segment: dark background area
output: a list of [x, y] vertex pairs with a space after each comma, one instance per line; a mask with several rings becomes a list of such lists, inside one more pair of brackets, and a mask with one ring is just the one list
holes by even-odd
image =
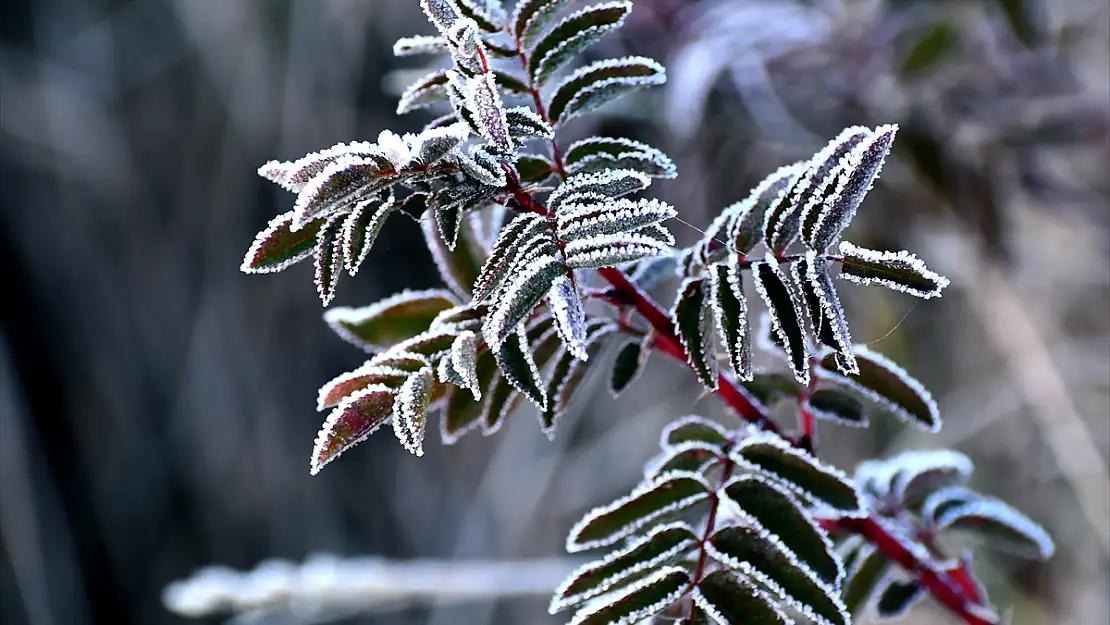
[[[307, 457], [323, 416], [313, 411], [319, 385], [363, 360], [324, 325], [307, 264], [280, 275], [245, 276], [237, 268], [255, 232], [293, 200], [253, 173], [267, 159], [291, 159], [340, 141], [373, 140], [381, 129], [416, 130], [426, 116], [394, 116], [396, 71], [419, 69], [419, 61], [391, 57], [394, 39], [431, 30], [414, 0], [39, 0], [2, 3], [0, 20], [0, 623], [44, 625], [183, 623], [160, 603], [163, 586], [213, 562], [245, 570], [272, 556], [299, 562], [314, 553], [434, 559], [559, 557], [567, 528], [585, 510], [628, 489], [668, 419], [692, 411], [729, 419], [672, 364], [657, 358], [632, 397], [617, 403], [595, 387], [552, 444], [523, 409], [496, 437], [470, 436], [451, 448], [430, 441], [426, 457], [416, 460], [386, 435], [373, 437], [313, 478]], [[869, 431], [823, 430], [823, 454], [846, 469], [863, 457], [914, 447], [954, 446], [977, 460], [976, 487], [1010, 501], [1046, 526], [1058, 541], [1057, 557], [1043, 566], [985, 553], [979, 561], [997, 603], [1014, 606], [1013, 625], [1108, 623], [1110, 390], [1110, 175], [1110, 9], [1104, 1], [857, 1], [640, 0], [626, 28], [590, 55], [646, 54], [669, 65], [669, 85], [571, 126], [565, 141], [588, 132], [623, 134], [658, 145], [674, 155], [681, 176], [651, 190], [677, 206], [684, 221], [700, 227], [778, 165], [807, 156], [847, 124], [902, 124], [895, 152], [853, 227], [852, 240], [875, 247], [907, 246], [954, 281], [943, 301], [919, 302], [875, 289], [844, 288], [856, 337], [902, 363], [933, 390], [948, 421], [939, 437], [911, 433], [888, 421]], [[405, 288], [433, 287], [438, 279], [417, 227], [400, 220], [387, 226], [357, 279], [342, 281], [336, 305], [362, 305]], [[359, 623], [547, 623], [546, 597], [464, 605], [402, 606], [349, 619]], [[910, 623], [942, 623], [946, 617], [932, 607], [915, 613]], [[681, 243], [696, 239], [693, 227], [674, 222]]]

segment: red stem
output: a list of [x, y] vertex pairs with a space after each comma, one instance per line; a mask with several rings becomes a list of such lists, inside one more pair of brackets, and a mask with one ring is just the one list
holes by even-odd
[[[831, 522], [830, 530], [859, 534], [868, 540], [889, 559], [916, 576], [936, 600], [969, 625], [995, 625], [976, 612], [979, 602], [962, 590], [963, 586], [948, 572], [937, 572], [917, 559], [909, 549], [872, 518], [843, 518]], [[599, 274], [610, 283], [619, 299], [636, 310], [654, 329], [656, 334], [653, 344], [668, 355], [688, 364], [687, 352], [678, 338], [669, 316], [656, 302], [616, 267], [605, 267], [598, 270]], [[782, 435], [779, 429], [757, 402], [753, 401], [746, 391], [724, 375], [719, 375], [716, 394], [743, 419], [766, 431]], [[510, 176], [507, 189], [521, 210], [550, 216], [549, 211], [528, 192], [523, 189], [515, 176]], [[715, 529], [719, 498], [714, 497], [708, 513], [706, 527], [699, 546], [699, 556], [692, 581], [695, 585], [704, 573], [708, 557], [704, 545]], [[539, 90], [529, 78], [527, 82], [539, 116], [550, 124]], [[551, 139], [556, 174], [561, 178], [566, 178], [564, 162], [556, 142]], [[510, 29], [506, 30], [517, 45], [522, 66], [528, 76], [529, 59]], [[735, 465], [727, 456], [722, 464], [723, 480], [727, 480]], [[812, 443], [812, 432], [804, 431], [800, 441], [790, 441], [805, 447]]]

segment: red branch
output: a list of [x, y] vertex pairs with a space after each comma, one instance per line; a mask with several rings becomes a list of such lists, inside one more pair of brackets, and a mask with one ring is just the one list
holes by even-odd
[[[969, 625], [995, 625], [981, 615], [984, 608], [975, 593], [967, 590], [951, 573], [935, 571], [919, 560], [907, 547], [872, 518], [844, 518], [830, 522], [829, 530], [859, 534], [870, 542], [888, 558], [915, 576], [937, 601]], [[661, 351], [689, 365], [688, 354], [678, 337], [668, 314], [647, 294], [618, 269], [608, 266], [597, 271], [613, 288], [615, 299], [637, 311], [652, 326], [656, 335], [652, 344]], [[778, 427], [744, 389], [722, 374], [718, 378], [716, 394], [743, 419], [766, 431], [782, 435]], [[521, 210], [551, 216], [547, 208], [523, 188], [515, 175], [510, 175], [506, 190]], [[704, 573], [707, 557], [704, 545], [714, 531], [719, 499], [713, 497], [693, 579], [695, 584]], [[528, 77], [527, 83], [539, 116], [550, 124], [539, 90]], [[566, 173], [561, 152], [553, 138], [551, 142], [556, 175], [565, 179]], [[512, 31], [507, 27], [506, 32], [517, 45], [519, 58], [526, 75], [529, 75], [530, 60]], [[812, 444], [812, 422], [807, 422], [801, 439], [792, 443], [807, 448]], [[725, 481], [734, 469], [732, 460], [727, 458], [723, 463]], [[788, 263], [794, 257], [786, 257]]]

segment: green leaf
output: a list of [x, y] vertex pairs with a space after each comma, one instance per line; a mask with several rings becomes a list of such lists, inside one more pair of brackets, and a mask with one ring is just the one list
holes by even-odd
[[738, 464], [761, 472], [778, 480], [789, 489], [816, 503], [826, 505], [839, 512], [851, 515], [860, 513], [863, 503], [849, 477], [838, 469], [822, 462], [804, 450], [794, 447], [775, 434], [759, 433], [742, 440], [732, 453], [732, 457]]
[[[445, 444], [452, 444], [463, 435], [483, 423], [483, 407], [488, 397], [484, 395], [479, 399], [471, 392], [457, 387], [448, 397], [441, 420], [441, 438]], [[476, 367], [477, 388], [487, 391], [497, 371], [497, 367], [494, 355], [488, 349], [478, 355]]]
[[550, 176], [553, 172], [553, 165], [550, 160], [543, 156], [527, 155], [523, 155], [517, 159], [516, 166], [521, 182], [541, 182]]
[[804, 207], [798, 200], [798, 191], [807, 185], [807, 173], [812, 169], [812, 161], [800, 161], [788, 166], [789, 175], [785, 179], [785, 183], [781, 189], [767, 205], [765, 211], [763, 236], [769, 251], [775, 255], [782, 255], [796, 237], [801, 225], [801, 218]]
[[365, 439], [393, 416], [395, 390], [384, 386], [372, 385], [362, 389], [347, 397], [330, 413], [318, 435], [313, 449], [310, 472], [313, 476], [318, 473], [322, 467], [333, 460], [345, 451]]
[[800, 391], [797, 383], [792, 376], [771, 372], [755, 373], [750, 381], [742, 382], [742, 386], [756, 399], [765, 406], [770, 406], [780, 399], [796, 399]]
[[417, 456], [423, 456], [422, 444], [426, 427], [427, 414], [432, 398], [432, 391], [434, 383], [433, 371], [430, 366], [426, 366], [419, 371], [409, 376], [398, 391], [394, 403], [394, 432], [398, 439], [407, 450]]
[[781, 202], [791, 187], [799, 172], [800, 164], [793, 164], [781, 167], [767, 177], [742, 201], [725, 208], [719, 220], [715, 220], [716, 227], [711, 227], [707, 236], [702, 239], [703, 246], [709, 244], [711, 237], [724, 236], [727, 250], [735, 254], [747, 254], [762, 240], [768, 209]]
[[815, 622], [824, 625], [848, 625], [850, 617], [839, 598], [837, 589], [824, 583], [782, 543], [776, 537], [762, 533], [750, 527], [735, 526], [721, 529], [712, 536], [707, 547], [708, 554], [721, 563], [756, 580], [771, 589], [794, 608], [806, 614]]
[[666, 447], [661, 454], [646, 464], [644, 472], [645, 479], [654, 479], [660, 475], [672, 471], [684, 471], [698, 473], [703, 473], [711, 466], [718, 463], [723, 458], [723, 450], [718, 446], [703, 441], [692, 440]]
[[768, 479], [755, 475], [745, 475], [730, 481], [724, 488], [725, 494], [753, 519], [755, 524], [773, 534], [823, 581], [830, 586], [837, 587], [843, 574], [839, 561], [833, 554], [833, 547], [826, 534], [790, 493]]
[[889, 461], [897, 467], [892, 482], [892, 492], [903, 507], [913, 510], [919, 510], [929, 496], [940, 489], [952, 486], [964, 486], [973, 471], [973, 464], [970, 458], [963, 453], [946, 449], [903, 452]]
[[483, 326], [483, 334], [487, 343], [492, 347], [497, 348], [522, 320], [527, 318], [551, 289], [556, 279], [560, 276], [566, 275], [567, 269], [558, 259], [552, 256], [541, 255], [526, 264], [519, 272], [511, 276], [498, 294], [495, 305]]
[[858, 392], [902, 419], [930, 432], [938, 431], [941, 424], [939, 410], [931, 395], [920, 382], [913, 378], [903, 369], [881, 355], [861, 345], [855, 345], [854, 350], [860, 373], [845, 375], [833, 371], [837, 366], [834, 353], [824, 356], [820, 362], [820, 367], [825, 370], [822, 376]]
[[525, 106], [511, 108], [506, 110], [506, 118], [509, 128], [509, 133], [514, 139], [525, 140], [536, 138], [550, 140], [554, 138], [554, 132], [550, 125], [541, 117]]
[[323, 218], [312, 220], [296, 231], [290, 230], [294, 214], [291, 210], [274, 218], [268, 224], [256, 237], [246, 255], [240, 268], [244, 273], [267, 273], [280, 271], [312, 255], [317, 245], [317, 236], [328, 220]]
[[474, 301], [479, 302], [487, 300], [501, 285], [521, 258], [524, 253], [528, 251], [526, 244], [545, 231], [546, 223], [542, 216], [532, 213], [526, 213], [518, 216], [500, 231], [491, 251], [474, 284]]
[[743, 273], [738, 264], [734, 262], [727, 265], [716, 264], [709, 267], [710, 279], [710, 302], [716, 326], [720, 334], [721, 341], [724, 345], [732, 368], [739, 381], [753, 380], [751, 339], [746, 300], [743, 288]]
[[711, 327], [712, 308], [709, 304], [707, 295], [708, 285], [704, 278], [687, 278], [678, 291], [678, 297], [673, 306], [670, 315], [678, 336], [686, 352], [687, 362], [694, 370], [703, 386], [710, 390], [716, 390], [718, 383], [718, 374], [712, 340]]
[[675, 165], [667, 155], [660, 150], [643, 143], [624, 138], [595, 136], [580, 140], [570, 145], [564, 158], [568, 174], [595, 172], [610, 169], [629, 169], [641, 172], [655, 178], [674, 178], [677, 174]]
[[570, 625], [611, 625], [615, 623], [636, 623], [661, 611], [681, 598], [690, 583], [689, 573], [682, 567], [667, 567], [659, 570], [652, 575], [594, 604], [589, 605], [578, 612], [572, 620]]
[[934, 67], [948, 55], [955, 51], [959, 42], [959, 35], [957, 30], [951, 23], [943, 22], [933, 25], [928, 31], [916, 41], [904, 58], [900, 70], [900, 75], [912, 75]]
[[623, 95], [642, 89], [666, 83], [665, 68], [654, 60], [644, 57], [623, 57], [625, 58], [601, 60], [580, 68], [557, 85], [548, 105], [549, 117], [558, 125], [590, 112]]
[[826, 202], [836, 189], [836, 184], [840, 173], [847, 164], [845, 158], [853, 148], [872, 135], [871, 129], [860, 126], [850, 126], [842, 131], [811, 159], [808, 172], [802, 183], [797, 188], [792, 200], [796, 206], [801, 206], [801, 232], [804, 240], [810, 241], [817, 220]]
[[455, 297], [448, 291], [440, 289], [418, 291], [406, 290], [368, 306], [356, 308], [336, 307], [325, 312], [324, 317], [327, 324], [342, 338], [371, 353], [387, 349], [427, 330], [438, 315], [456, 305]]
[[542, 410], [546, 407], [549, 399], [544, 388], [541, 384], [538, 368], [532, 356], [531, 350], [522, 326], [518, 325], [516, 330], [502, 342], [495, 352], [498, 366], [504, 379], [515, 389], [521, 393]]
[[656, 527], [646, 536], [635, 540], [623, 548], [609, 554], [603, 559], [587, 563], [576, 570], [557, 588], [548, 611], [553, 614], [566, 608], [580, 604], [600, 594], [611, 592], [619, 586], [643, 577], [662, 566], [668, 566], [691, 550], [697, 543], [698, 537], [687, 523], [677, 522]]
[[827, 200], [823, 202], [813, 226], [812, 232], [807, 242], [812, 249], [822, 254], [851, 222], [859, 206], [866, 196], [883, 165], [892, 145], [897, 129], [896, 125], [884, 125], [879, 127], [869, 136], [855, 146], [842, 160], [835, 190]]
[[936, 518], [935, 527], [941, 530], [964, 530], [989, 540], [1000, 546], [1027, 557], [1046, 560], [1051, 557], [1055, 549], [1053, 541], [1043, 527], [1018, 510], [1000, 500], [984, 496], [951, 506]]
[[358, 269], [367, 256], [388, 216], [396, 209], [391, 197], [387, 200], [379, 197], [373, 197], [357, 203], [355, 209], [345, 218], [342, 234], [342, 244], [345, 267], [351, 276], [356, 275]]
[[422, 77], [405, 89], [399, 99], [396, 111], [398, 115], [417, 110], [448, 99], [447, 84], [448, 80], [446, 70], [437, 70]]
[[573, 553], [612, 544], [666, 515], [685, 510], [708, 499], [712, 489], [703, 476], [695, 473], [677, 471], [664, 474], [653, 480], [642, 484], [629, 495], [590, 512], [572, 528], [567, 539], [566, 550]]
[[706, 575], [697, 585], [692, 592], [694, 604], [709, 615], [713, 622], [719, 625], [787, 625], [792, 622], [777, 608], [774, 598], [747, 579], [739, 578], [727, 570], [719, 570]]
[[819, 419], [843, 425], [854, 427], [864, 427], [868, 426], [868, 420], [862, 403], [854, 396], [836, 389], [817, 389], [808, 397], [808, 405], [812, 414]]
[[506, 16], [499, 2], [491, 2], [487, 0], [455, 0], [457, 6], [461, 15], [474, 20], [480, 29], [489, 33], [498, 33], [505, 27]]
[[878, 598], [874, 605], [875, 616], [881, 620], [898, 620], [904, 617], [912, 607], [926, 597], [928, 593], [924, 586], [915, 581], [905, 581], [888, 578], [886, 585], [878, 594]]
[[777, 260], [768, 254], [764, 262], [753, 263], [753, 276], [756, 289], [768, 308], [773, 330], [779, 341], [785, 348], [796, 380], [803, 386], [808, 385], [810, 377], [808, 347], [798, 299], [787, 285]]
[[[547, 387], [548, 404], [540, 412], [541, 429], [549, 438], [553, 438], [555, 430], [579, 391], [589, 369], [588, 361], [574, 354], [568, 349], [563, 349], [554, 362]], [[601, 339], [616, 330], [617, 326], [606, 320], [595, 320], [589, 324], [584, 345], [586, 355], [595, 356], [602, 346]]]
[[667, 251], [669, 246], [655, 238], [633, 232], [607, 235], [601, 235], [570, 241], [564, 247], [567, 265], [572, 268], [596, 268], [616, 266], [631, 262], [652, 258]]
[[620, 27], [633, 6], [630, 2], [617, 1], [603, 3], [586, 7], [568, 16], [561, 21], [534, 46], [530, 57], [529, 72], [535, 84], [542, 85], [555, 74], [558, 70], [575, 56], [610, 32]]
[[872, 250], [856, 246], [846, 241], [839, 244], [842, 255], [840, 277], [864, 285], [881, 285], [896, 291], [927, 299], [940, 296], [942, 291], [949, 283], [948, 279], [928, 269], [923, 261], [915, 255], [906, 251], [893, 252]]
[[522, 49], [530, 50], [537, 39], [543, 34], [562, 8], [569, 4], [569, 0], [520, 0], [516, 5], [512, 19], [514, 27], [513, 32]]
[[437, 234], [438, 227], [431, 220], [423, 219], [421, 223], [427, 245], [446, 285], [463, 300], [470, 299], [473, 286], [486, 259], [486, 251], [470, 220], [462, 218], [457, 240], [453, 250], [448, 248], [445, 243]]
[[840, 369], [845, 373], [854, 373], [859, 370], [852, 349], [852, 342], [845, 312], [834, 287], [828, 271], [828, 261], [811, 250], [804, 259], [800, 259], [794, 263], [791, 269], [795, 284], [801, 292], [812, 330], [818, 342], [835, 350], [841, 356], [840, 361], [844, 366]]
[[865, 543], [861, 548], [853, 569], [849, 571], [843, 593], [844, 602], [850, 613], [858, 615], [885, 575], [889, 567], [889, 563], [884, 554], [873, 546]]
[[336, 216], [329, 219], [327, 223], [318, 235], [317, 245], [314, 251], [315, 273], [315, 280], [318, 293], [324, 306], [328, 305], [334, 297], [337, 285], [343, 269], [342, 230], [344, 219], [340, 216]]
[[611, 372], [609, 388], [612, 395], [617, 397], [634, 381], [641, 375], [647, 357], [650, 353], [650, 349], [645, 349], [643, 339], [633, 339], [624, 343], [618, 351]]
[[688, 415], [670, 422], [664, 429], [661, 435], [661, 447], [676, 446], [691, 441], [697, 441], [704, 442], [717, 447], [722, 448], [729, 443], [729, 432], [717, 422], [695, 415]]

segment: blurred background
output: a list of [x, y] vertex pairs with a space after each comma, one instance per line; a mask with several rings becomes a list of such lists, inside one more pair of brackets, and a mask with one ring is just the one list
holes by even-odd
[[[380, 132], [417, 130], [427, 117], [394, 115], [396, 88], [420, 62], [390, 56], [396, 37], [431, 31], [414, 0], [39, 0], [3, 3], [0, 15], [0, 619], [5, 625], [219, 623], [172, 616], [161, 603], [162, 588], [213, 562], [245, 570], [272, 556], [300, 562], [316, 553], [410, 559], [523, 561], [561, 555], [566, 530], [581, 513], [631, 488], [669, 418], [695, 411], [731, 422], [718, 403], [660, 357], [619, 405], [596, 383], [551, 443], [524, 409], [495, 437], [468, 436], [451, 448], [432, 442], [424, 459], [412, 458], [388, 435], [375, 436], [311, 479], [307, 459], [323, 415], [314, 412], [317, 386], [360, 363], [363, 357], [325, 328], [307, 264], [280, 275], [245, 276], [237, 268], [255, 233], [293, 200], [255, 175], [257, 166]], [[976, 459], [975, 487], [1009, 501], [1046, 526], [1059, 545], [1051, 562], [1034, 564], [985, 551], [977, 559], [997, 605], [1012, 607], [1013, 625], [1110, 623], [1110, 470], [1110, 6], [1103, 0], [639, 0], [627, 26], [589, 55], [643, 54], [667, 62], [669, 85], [570, 124], [563, 142], [594, 132], [629, 136], [666, 149], [679, 165], [680, 178], [652, 188], [699, 228], [779, 165], [809, 156], [846, 125], [901, 124], [894, 152], [849, 236], [869, 248], [910, 248], [954, 281], [942, 300], [924, 303], [878, 289], [843, 287], [856, 337], [900, 362], [938, 396], [947, 424], [937, 437], [910, 433], [889, 419], [864, 432], [825, 427], [820, 438], [824, 456], [848, 470], [861, 458], [912, 448], [952, 446]], [[438, 279], [416, 227], [398, 220], [387, 227], [358, 278], [341, 283], [337, 305], [362, 305], [407, 287], [433, 287]], [[369, 624], [550, 623], [546, 596], [459, 604], [391, 605], [341, 622]], [[909, 624], [949, 622], [932, 606], [915, 610]], [[692, 226], [672, 224], [682, 244], [698, 238]]]

